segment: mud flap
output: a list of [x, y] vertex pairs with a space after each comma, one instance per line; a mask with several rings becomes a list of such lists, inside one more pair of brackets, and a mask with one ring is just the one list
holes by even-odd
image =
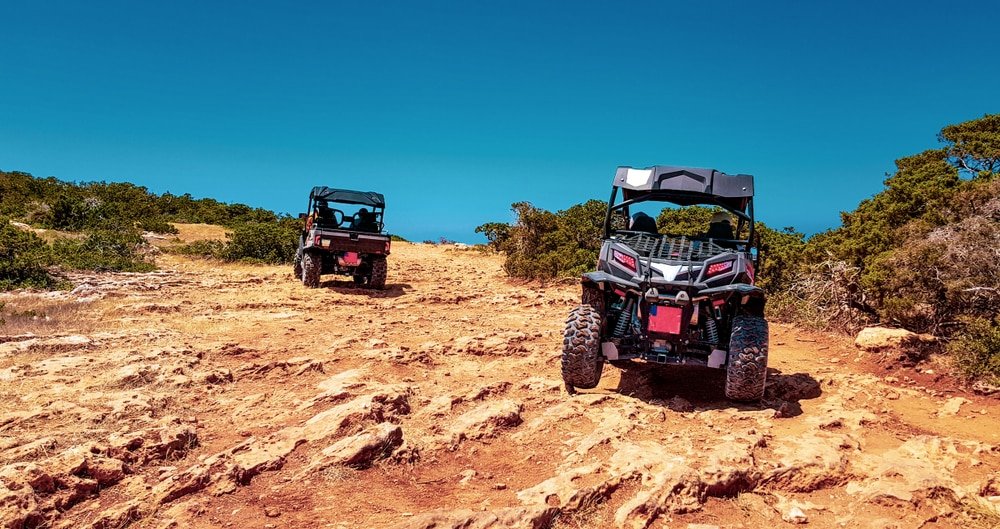
[[711, 368], [721, 368], [726, 362], [728, 354], [727, 352], [723, 350], [716, 349], [712, 351], [707, 360], [707, 366]]
[[607, 360], [615, 360], [619, 359], [617, 346], [613, 342], [607, 341], [609, 342], [602, 342], [602, 352]]

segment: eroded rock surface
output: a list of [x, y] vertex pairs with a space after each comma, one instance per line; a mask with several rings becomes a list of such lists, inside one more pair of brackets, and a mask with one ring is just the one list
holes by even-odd
[[[601, 386], [571, 397], [562, 390], [558, 358], [564, 316], [579, 297], [578, 285], [520, 285], [505, 281], [498, 258], [469, 250], [422, 245], [395, 244], [386, 292], [371, 292], [327, 275], [323, 288], [308, 291], [293, 281], [287, 268], [226, 265], [159, 254], [162, 271], [152, 274], [82, 274], [71, 292], [3, 294], [1, 299], [53, 305], [68, 315], [61, 324], [0, 337], [0, 528], [53, 528], [380, 527], [417, 528], [723, 528], [804, 525], [812, 527], [986, 527], [1000, 519], [1000, 434], [996, 401], [972, 394], [933, 393], [867, 373], [852, 343], [772, 324], [771, 371], [764, 401], [760, 405], [731, 404], [722, 395], [723, 372], [698, 369], [606, 366]], [[880, 351], [914, 339], [893, 334], [860, 345]]]

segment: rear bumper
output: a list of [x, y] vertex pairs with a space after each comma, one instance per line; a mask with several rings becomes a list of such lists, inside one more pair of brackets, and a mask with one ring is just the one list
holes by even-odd
[[360, 254], [389, 255], [391, 244], [390, 237], [378, 234], [374, 234], [335, 230], [313, 229], [307, 233], [304, 242], [303, 249], [315, 251], [344, 252], [355, 252]]

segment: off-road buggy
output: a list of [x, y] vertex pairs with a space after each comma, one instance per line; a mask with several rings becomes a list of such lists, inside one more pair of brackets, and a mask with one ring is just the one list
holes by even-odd
[[321, 274], [338, 274], [352, 276], [355, 284], [377, 289], [384, 289], [387, 275], [386, 257], [390, 254], [391, 237], [383, 233], [385, 201], [383, 194], [321, 187], [314, 187], [310, 193], [307, 213], [299, 214], [304, 223], [294, 261], [294, 274], [307, 287], [314, 288], [319, 286]]
[[[631, 363], [690, 364], [726, 369], [725, 397], [739, 401], [757, 401], [764, 395], [768, 347], [768, 326], [764, 316], [765, 294], [753, 284], [758, 257], [753, 208], [754, 187], [752, 175], [730, 175], [711, 169], [656, 166], [643, 169], [620, 167], [616, 173], [605, 219], [603, 242], [596, 271], [582, 275], [582, 303], [571, 311], [565, 330], [561, 363], [564, 382], [571, 395], [578, 388], [594, 388], [599, 382], [605, 361], [626, 369]], [[671, 203], [680, 206], [702, 205], [719, 208], [738, 219], [735, 231], [727, 224], [729, 233], [708, 232], [699, 237], [657, 233], [655, 221], [646, 216], [653, 226], [628, 226], [629, 208], [648, 201]]]

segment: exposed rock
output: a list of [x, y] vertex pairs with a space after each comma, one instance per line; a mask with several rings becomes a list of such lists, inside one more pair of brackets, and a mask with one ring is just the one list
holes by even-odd
[[945, 401], [941, 406], [937, 413], [937, 417], [947, 417], [954, 416], [958, 414], [962, 405], [972, 402], [962, 397], [954, 397]]
[[801, 508], [796, 506], [792, 506], [786, 513], [782, 515], [782, 519], [787, 522], [795, 524], [804, 524], [808, 522], [808, 518]]
[[457, 353], [476, 355], [504, 355], [522, 353], [527, 351], [523, 343], [531, 337], [521, 332], [512, 331], [491, 335], [482, 335], [468, 336], [456, 338], [452, 347], [453, 351]]
[[668, 401], [667, 406], [670, 410], [677, 412], [689, 412], [694, 411], [694, 406], [687, 400], [679, 396], [675, 396]]
[[761, 480], [761, 485], [768, 489], [796, 492], [809, 492], [842, 484], [851, 478], [848, 455], [857, 448], [857, 443], [846, 436], [820, 433], [813, 433], [801, 437], [777, 440], [774, 450], [779, 457], [778, 467], [766, 473]]
[[480, 511], [462, 510], [433, 512], [415, 516], [394, 526], [393, 529], [544, 529], [549, 527], [558, 511], [551, 507], [518, 507], [491, 511]]
[[114, 434], [108, 438], [108, 454], [128, 463], [143, 465], [153, 461], [160, 461], [168, 459], [181, 457], [194, 447], [198, 446], [198, 435], [192, 426], [184, 424], [172, 424], [121, 434]]
[[905, 352], [931, 344], [935, 343], [936, 339], [929, 335], [922, 335], [903, 329], [880, 327], [868, 327], [861, 330], [856, 337], [854, 345], [863, 350], [874, 353], [892, 351]]
[[468, 439], [476, 439], [495, 436], [499, 430], [519, 425], [522, 421], [521, 415], [522, 405], [514, 401], [507, 400], [492, 402], [487, 402], [461, 415], [449, 430], [449, 442], [452, 449], [456, 448], [461, 441]]
[[399, 426], [389, 423], [382, 423], [358, 434], [344, 438], [323, 449], [302, 474], [311, 471], [320, 470], [329, 466], [339, 464], [359, 468], [368, 468], [375, 460], [387, 457], [398, 447], [403, 443], [403, 432]]
[[957, 463], [957, 451], [953, 442], [936, 437], [918, 436], [908, 440], [898, 448], [876, 455], [864, 455], [858, 458], [855, 464], [858, 468], [857, 478], [849, 483], [846, 489], [848, 494], [856, 495], [867, 501], [887, 505], [900, 505], [915, 504], [932, 497], [950, 497], [956, 500], [965, 496], [966, 492], [954, 479], [953, 471]]

